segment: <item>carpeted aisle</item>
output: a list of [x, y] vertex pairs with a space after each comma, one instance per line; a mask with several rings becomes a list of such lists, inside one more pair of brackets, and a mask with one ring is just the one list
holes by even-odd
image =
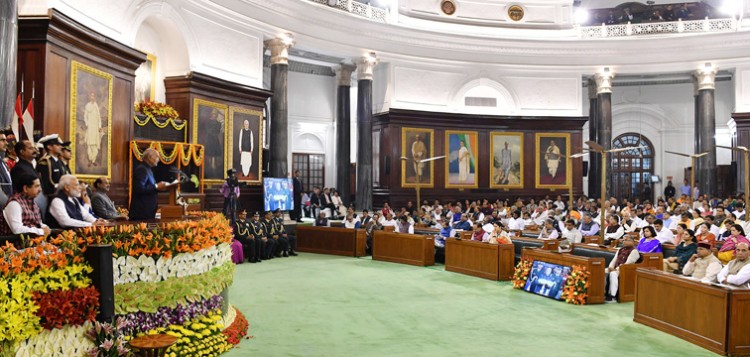
[[710, 352], [675, 337], [632, 322], [633, 303], [589, 306], [575, 306], [512, 289], [509, 282], [500, 283], [439, 270], [353, 258], [301, 253], [297, 258], [281, 258], [259, 264], [238, 265], [229, 300], [248, 317], [251, 338], [225, 356], [555, 356], [714, 356]]

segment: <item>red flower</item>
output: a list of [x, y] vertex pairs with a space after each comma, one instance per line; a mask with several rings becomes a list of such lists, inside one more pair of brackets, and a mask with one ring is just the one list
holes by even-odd
[[40, 318], [41, 326], [47, 329], [61, 328], [65, 325], [81, 325], [87, 321], [92, 321], [95, 319], [99, 305], [99, 292], [92, 286], [83, 289], [59, 290], [52, 291], [48, 293], [34, 293], [33, 300], [40, 307], [36, 313]]
[[233, 323], [228, 327], [221, 332], [227, 337], [227, 342], [236, 345], [240, 343], [242, 337], [246, 336], [249, 327], [249, 323], [245, 317], [240, 311], [235, 309], [237, 314]]

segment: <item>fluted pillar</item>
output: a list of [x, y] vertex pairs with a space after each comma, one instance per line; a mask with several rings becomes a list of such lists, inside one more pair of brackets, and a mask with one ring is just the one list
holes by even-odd
[[[17, 46], [17, 0], [5, 0], [0, 3], [0, 119], [0, 124], [4, 127], [8, 127], [13, 116], [14, 105], [17, 94], [16, 80]], [[27, 99], [31, 96], [27, 94]]]
[[336, 135], [336, 146], [337, 180], [336, 186], [339, 192], [340, 197], [345, 205], [349, 206], [351, 202], [350, 195], [350, 172], [351, 150], [351, 133], [350, 124], [351, 116], [350, 101], [351, 81], [352, 73], [356, 68], [355, 64], [343, 63], [335, 69], [338, 77], [337, 100]]
[[273, 95], [271, 100], [270, 141], [270, 157], [269, 161], [270, 167], [269, 172], [271, 177], [287, 177], [288, 169], [288, 102], [287, 97], [288, 75], [288, 49], [293, 46], [294, 42], [291, 35], [287, 34], [270, 40], [265, 41], [265, 46], [271, 51], [271, 88]]
[[[592, 78], [589, 78], [588, 83], [588, 90], [590, 103], [589, 110], [589, 140], [591, 141], [598, 142], [598, 118], [597, 114], [598, 110], [597, 89], [596, 81]], [[597, 155], [590, 154], [589, 157], [588, 184], [588, 197], [600, 197], [601, 168], [600, 157]]]
[[698, 133], [699, 139], [698, 149], [697, 153], [708, 152], [708, 154], [696, 160], [697, 167], [696, 174], [700, 182], [698, 186], [701, 194], [710, 194], [716, 192], [716, 165], [715, 132], [715, 76], [718, 70], [712, 65], [706, 62], [705, 66], [695, 72], [695, 77], [698, 84], [698, 108], [697, 112], [698, 116], [697, 125], [695, 129]]
[[356, 210], [368, 209], [372, 209], [373, 176], [372, 163], [372, 92], [373, 72], [378, 60], [373, 52], [360, 58], [357, 64], [358, 85], [357, 108], [358, 144], [357, 148], [356, 205]]
[[[612, 82], [614, 74], [609, 68], [605, 68], [594, 76], [597, 86], [597, 104], [598, 134], [597, 142], [607, 150], [611, 149], [612, 135], [612, 111], [611, 104]], [[606, 197], [614, 196], [612, 188], [612, 157], [608, 153], [606, 163], [606, 177], [601, 177], [606, 183]]]

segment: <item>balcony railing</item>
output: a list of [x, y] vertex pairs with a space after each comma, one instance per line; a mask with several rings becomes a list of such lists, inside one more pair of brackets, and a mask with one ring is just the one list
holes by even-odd
[[389, 11], [386, 9], [371, 6], [371, 5], [352, 0], [336, 0], [336, 4], [332, 6], [329, 5], [329, 0], [308, 0], [316, 3], [323, 4], [327, 6], [351, 13], [351, 14], [367, 18], [377, 22], [388, 23], [389, 21]]
[[587, 39], [628, 37], [633, 36], [641, 36], [657, 34], [684, 33], [711, 33], [737, 31], [738, 22], [735, 18], [713, 19], [707, 19], [702, 20], [659, 22], [655, 22], [631, 24], [632, 23], [614, 25], [588, 26], [583, 26], [578, 28], [580, 38]]

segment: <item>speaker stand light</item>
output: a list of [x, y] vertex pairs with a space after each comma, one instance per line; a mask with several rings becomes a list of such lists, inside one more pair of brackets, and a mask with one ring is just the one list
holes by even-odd
[[[421, 205], [420, 195], [421, 179], [421, 173], [419, 170], [415, 170], [416, 178], [415, 188], [416, 190], [416, 196], [417, 214], [418, 218], [422, 216]], [[416, 163], [423, 163], [436, 160], [445, 158], [445, 156], [438, 156], [420, 160], [416, 160], [412, 159], [402, 156], [401, 159], [403, 161], [410, 161]], [[415, 218], [415, 224], [417, 221]]]
[[690, 182], [691, 187], [690, 192], [688, 196], [688, 202], [690, 206], [690, 210], [692, 208], [694, 198], [695, 182], [695, 159], [699, 158], [708, 154], [708, 152], [704, 152], [699, 154], [688, 154], [680, 153], [669, 151], [664, 151], [667, 153], [680, 156], [687, 157], [691, 158], [691, 184]]

